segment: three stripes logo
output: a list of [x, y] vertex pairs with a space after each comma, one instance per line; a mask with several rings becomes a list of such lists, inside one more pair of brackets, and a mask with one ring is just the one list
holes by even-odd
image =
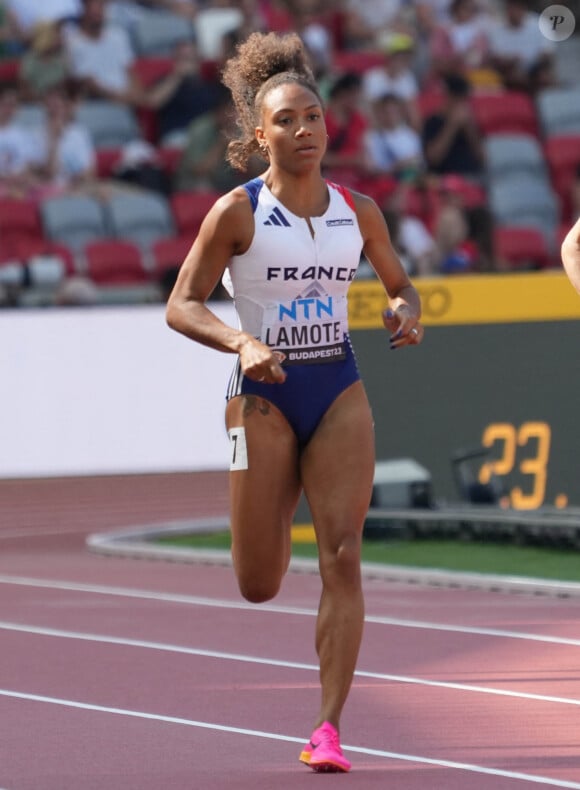
[[281, 226], [290, 227], [291, 225], [278, 207], [275, 207], [268, 219], [264, 223], [264, 225], [269, 226]]

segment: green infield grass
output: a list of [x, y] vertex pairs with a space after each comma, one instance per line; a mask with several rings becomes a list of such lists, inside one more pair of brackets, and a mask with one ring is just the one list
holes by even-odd
[[[517, 545], [504, 542], [475, 540], [465, 541], [456, 539], [420, 538], [407, 540], [392, 538], [383, 540], [364, 540], [362, 554], [364, 562], [381, 563], [402, 566], [531, 577], [551, 580], [580, 582], [580, 551], [572, 547], [525, 545]], [[230, 549], [230, 537], [228, 532], [201, 535], [188, 534], [159, 538], [162, 542], [189, 548]], [[293, 557], [317, 557], [316, 547], [311, 541], [301, 542], [293, 539]]]

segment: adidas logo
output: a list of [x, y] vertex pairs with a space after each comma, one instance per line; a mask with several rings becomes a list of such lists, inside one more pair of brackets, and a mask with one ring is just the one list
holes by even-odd
[[281, 226], [290, 227], [291, 225], [278, 207], [277, 206], [269, 216], [268, 220], [264, 221], [264, 225], [269, 226], [275, 225], [276, 226]]

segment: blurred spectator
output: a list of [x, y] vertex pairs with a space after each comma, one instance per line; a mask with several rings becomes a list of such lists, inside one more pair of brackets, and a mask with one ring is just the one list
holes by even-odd
[[33, 186], [34, 180], [30, 167], [31, 151], [30, 137], [26, 128], [16, 123], [15, 118], [19, 105], [19, 100], [16, 88], [10, 84], [0, 85], [0, 197], [26, 197]]
[[76, 79], [83, 94], [92, 98], [101, 98], [120, 101], [132, 105], [141, 104], [144, 98], [143, 89], [131, 69], [134, 59], [134, 54], [128, 33], [122, 27], [111, 25], [106, 22], [106, 0], [82, 0], [82, 14], [77, 23], [66, 27], [65, 32], [65, 44], [71, 75]]
[[91, 280], [80, 275], [76, 275], [65, 278], [57, 290], [54, 296], [55, 305], [60, 307], [91, 306], [97, 305], [101, 300], [99, 289]]
[[424, 123], [422, 136], [425, 155], [429, 172], [440, 174], [460, 174], [474, 180], [482, 180], [484, 172], [484, 157], [480, 134], [477, 128], [469, 100], [470, 84], [465, 78], [459, 75], [448, 75], [443, 79], [446, 97], [441, 110], [427, 117]]
[[134, 140], [124, 146], [119, 160], [113, 170], [112, 176], [116, 181], [135, 188], [158, 192], [166, 196], [171, 193], [171, 180], [160, 159], [157, 148], [143, 140]]
[[240, 3], [233, 4], [227, 0], [208, 0], [198, 11], [194, 19], [195, 34], [200, 56], [203, 60], [220, 60], [222, 56], [222, 40], [226, 34], [238, 29], [244, 25], [246, 18]]
[[330, 90], [325, 116], [328, 136], [327, 151], [323, 161], [324, 172], [327, 177], [355, 188], [361, 179], [370, 169], [365, 144], [365, 135], [369, 126], [368, 116], [361, 110], [362, 85], [360, 75], [349, 72], [337, 78]]
[[292, 15], [292, 27], [298, 33], [308, 50], [315, 73], [324, 72], [332, 66], [333, 48], [333, 38], [328, 26], [323, 23], [323, 19], [320, 13], [320, 3], [315, 0], [288, 0], [288, 7]]
[[6, 0], [0, 0], [0, 58], [8, 58], [20, 56], [25, 48], [15, 14], [6, 4]]
[[539, 15], [531, 10], [528, 0], [505, 0], [505, 17], [494, 26], [490, 33], [490, 63], [499, 73], [505, 87], [509, 89], [534, 91], [539, 87], [544, 87], [554, 81], [553, 62], [554, 43], [542, 34], [539, 25]]
[[141, 0], [140, 4], [146, 7], [168, 11], [184, 17], [188, 19], [193, 19], [198, 11], [199, 5], [198, 0]]
[[488, 21], [486, 16], [481, 12], [476, 0], [451, 0], [449, 7], [449, 18], [445, 23], [436, 25], [430, 40], [430, 64], [434, 72], [438, 75], [461, 73], [467, 76], [470, 69], [478, 69], [485, 65], [489, 49], [489, 42], [487, 30]]
[[[245, 182], [255, 174], [243, 173], [233, 169], [225, 159], [225, 155], [228, 143], [227, 131], [234, 122], [230, 91], [220, 84], [219, 97], [213, 109], [200, 116], [190, 124], [186, 141], [178, 166], [175, 179], [175, 189], [182, 191], [210, 189], [225, 192]], [[263, 170], [263, 161], [260, 168]]]
[[218, 92], [217, 81], [208, 80], [201, 75], [200, 62], [195, 45], [191, 42], [182, 42], [176, 46], [173, 56], [173, 69], [148, 91], [145, 104], [156, 111], [159, 137], [162, 142], [174, 132], [186, 132], [188, 126], [194, 119], [212, 109], [217, 100]]
[[392, 242], [408, 274], [412, 276], [429, 276], [438, 273], [438, 264], [437, 249], [434, 238], [421, 219], [404, 212], [402, 205], [403, 191], [397, 191], [390, 198], [384, 212]]
[[474, 199], [473, 186], [459, 175], [448, 175], [440, 178], [437, 184], [432, 186], [438, 190], [438, 205], [434, 226], [434, 230], [440, 254], [440, 266], [442, 272], [490, 271], [494, 269], [492, 216], [485, 199]]
[[383, 65], [373, 67], [366, 71], [363, 77], [363, 91], [365, 99], [370, 103], [387, 94], [394, 94], [405, 102], [405, 113], [406, 119], [414, 128], [418, 129], [420, 125], [420, 116], [417, 103], [417, 97], [419, 93], [419, 85], [412, 67], [415, 47], [415, 43], [412, 37], [406, 34], [398, 34], [390, 33], [380, 37], [380, 46], [385, 55], [385, 61]]
[[402, 0], [363, 0], [344, 0], [341, 8], [343, 15], [343, 26], [344, 48], [349, 49], [375, 49], [377, 39], [381, 34], [395, 31], [411, 33], [406, 16], [406, 3]]
[[80, 15], [82, 0], [3, 0], [8, 10], [12, 12], [19, 29], [26, 40], [30, 39], [38, 23], [45, 22], [59, 22], [76, 18]]
[[36, 25], [32, 34], [30, 47], [22, 58], [19, 73], [19, 87], [21, 98], [30, 102], [37, 102], [50, 89], [65, 82], [69, 74], [67, 57], [64, 49], [61, 29], [58, 23], [52, 22], [41, 22]]
[[44, 196], [79, 189], [89, 189], [95, 187], [96, 171], [96, 159], [94, 147], [88, 130], [74, 120], [75, 106], [73, 99], [64, 87], [55, 87], [48, 91], [43, 100], [45, 115], [45, 123], [39, 128], [31, 129], [32, 150], [31, 163], [39, 179], [39, 192]]
[[387, 94], [372, 102], [372, 127], [365, 133], [365, 143], [370, 166], [374, 172], [384, 175], [391, 175], [397, 179], [407, 182], [414, 182], [423, 175], [425, 168], [421, 137], [405, 120], [405, 112], [402, 99], [393, 94]]

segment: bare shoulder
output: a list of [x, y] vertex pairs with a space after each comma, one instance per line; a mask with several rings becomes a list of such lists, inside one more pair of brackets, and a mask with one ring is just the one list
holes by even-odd
[[351, 190], [360, 229], [364, 239], [367, 240], [378, 235], [384, 236], [388, 236], [388, 228], [383, 214], [379, 207], [373, 198], [362, 193]]
[[218, 198], [207, 214], [200, 230], [200, 238], [205, 238], [218, 236], [225, 241], [237, 252], [248, 247], [253, 235], [253, 211], [249, 197], [244, 187], [237, 187]]

